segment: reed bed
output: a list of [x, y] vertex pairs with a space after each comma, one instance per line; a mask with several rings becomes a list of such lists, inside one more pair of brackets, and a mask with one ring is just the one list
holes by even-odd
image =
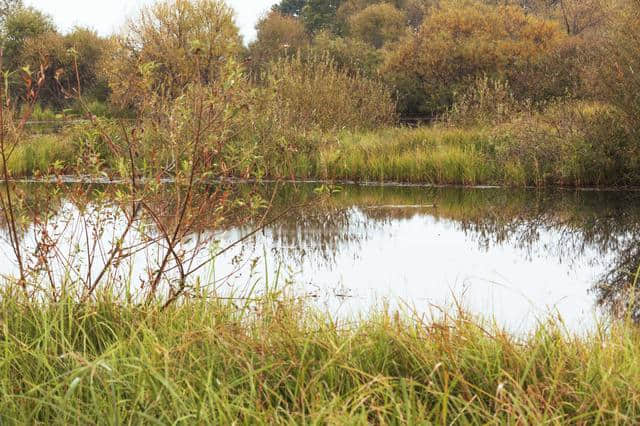
[[482, 151], [481, 146], [491, 142], [487, 132], [479, 129], [455, 129], [435, 127], [422, 127], [418, 128], [393, 128], [363, 133], [344, 132], [338, 139], [337, 143], [326, 148], [319, 154], [317, 169], [326, 174], [325, 178], [363, 181], [475, 185], [501, 182], [500, 171]]
[[51, 174], [55, 172], [74, 170], [77, 162], [80, 160], [76, 146], [66, 136], [55, 134], [36, 134], [28, 137], [28, 140], [22, 143], [17, 146], [8, 160], [7, 165], [12, 174], [19, 177]]

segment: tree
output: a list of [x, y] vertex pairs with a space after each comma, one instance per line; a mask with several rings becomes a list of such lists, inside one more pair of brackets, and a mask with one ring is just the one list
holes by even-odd
[[307, 2], [307, 0], [283, 0], [278, 4], [273, 6], [273, 10], [283, 15], [287, 15], [297, 17], [301, 16], [303, 8]]
[[410, 26], [414, 29], [418, 29], [427, 15], [431, 7], [433, 7], [437, 2], [437, 0], [408, 0], [406, 4], [403, 8], [407, 16], [407, 20]]
[[[73, 74], [70, 66], [68, 68], [68, 58], [64, 44], [64, 37], [55, 31], [49, 31], [44, 33], [35, 35], [27, 38], [24, 42], [16, 60], [20, 65], [26, 67], [32, 71], [39, 71], [42, 64], [45, 78], [38, 97], [38, 102], [42, 105], [60, 108], [64, 106], [65, 102], [65, 97], [58, 82], [57, 77], [61, 76], [65, 73]], [[16, 88], [21, 88], [21, 85], [16, 84]]]
[[68, 74], [74, 78], [73, 60], [74, 58], [77, 65], [78, 76], [80, 80], [81, 89], [85, 95], [103, 102], [107, 100], [108, 94], [107, 83], [102, 68], [105, 64], [105, 55], [108, 50], [109, 40], [102, 38], [94, 30], [82, 27], [75, 27], [70, 33], [64, 36], [63, 43], [68, 59], [67, 66]]
[[3, 23], [8, 15], [12, 14], [16, 9], [23, 8], [23, 4], [22, 0], [0, 0], [0, 23]]
[[587, 30], [596, 27], [604, 21], [605, 17], [605, 10], [602, 0], [557, 0], [557, 6], [560, 12], [561, 18], [566, 30], [569, 35], [578, 35]]
[[257, 31], [257, 39], [250, 45], [249, 50], [253, 70], [257, 72], [262, 69], [264, 65], [275, 59], [296, 54], [302, 48], [307, 45], [309, 41], [304, 26], [299, 19], [273, 11], [259, 21], [256, 27]]
[[383, 70], [384, 75], [398, 90], [403, 111], [433, 114], [442, 112], [451, 106], [455, 94], [463, 91], [479, 76], [505, 80], [518, 96], [542, 100], [563, 95], [576, 79], [572, 68], [571, 45], [566, 34], [556, 22], [529, 15], [519, 6], [491, 6], [475, 1], [469, 1], [462, 4], [458, 2], [444, 2], [425, 19], [419, 31], [408, 41], [387, 57]]
[[114, 59], [109, 65], [108, 73], [110, 86], [115, 101], [119, 103], [135, 103], [135, 98], [148, 92], [161, 93], [170, 97], [176, 96], [189, 84], [196, 81], [210, 84], [218, 81], [219, 76], [225, 72], [225, 68], [241, 51], [242, 45], [238, 29], [234, 22], [232, 9], [222, 0], [163, 0], [150, 7], [143, 9], [137, 18], [129, 22], [126, 35], [118, 39], [112, 54]]
[[39, 70], [41, 64], [45, 65], [45, 80], [39, 95], [39, 103], [59, 109], [69, 106], [73, 101], [70, 97], [74, 90], [80, 89], [86, 98], [106, 101], [108, 94], [101, 70], [104, 55], [107, 49], [108, 41], [98, 36], [97, 32], [84, 28], [76, 27], [68, 35], [62, 35], [54, 31], [50, 31], [27, 38], [24, 42], [17, 60], [22, 66], [27, 66], [32, 70]]
[[386, 43], [397, 41], [406, 31], [407, 23], [407, 19], [404, 13], [389, 3], [379, 3], [367, 7], [350, 18], [350, 31], [353, 36], [370, 44], [378, 49], [383, 47]]
[[335, 30], [336, 28], [336, 13], [343, 0], [307, 0], [305, 5], [302, 10], [301, 13], [305, 26], [310, 33], [315, 33], [322, 30], [330, 29]]
[[25, 41], [30, 38], [40, 36], [47, 33], [56, 31], [51, 17], [33, 8], [18, 8], [12, 10], [9, 14], [5, 16], [2, 28], [2, 43], [4, 51], [5, 63], [5, 69], [13, 71], [20, 67], [19, 58], [23, 51]]
[[338, 9], [336, 18], [338, 28], [345, 33], [349, 33], [350, 24], [350, 20], [357, 15], [363, 12], [367, 8], [375, 6], [379, 7], [385, 4], [389, 5], [400, 11], [404, 14], [402, 22], [397, 29], [404, 28], [408, 25], [414, 28], [418, 28], [429, 8], [439, 0], [344, 0]]

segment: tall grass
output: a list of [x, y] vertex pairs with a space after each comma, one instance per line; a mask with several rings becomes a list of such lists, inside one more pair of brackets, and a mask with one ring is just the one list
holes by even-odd
[[354, 321], [337, 320], [299, 301], [268, 295], [251, 302], [201, 298], [186, 300], [165, 310], [153, 305], [140, 306], [103, 296], [88, 304], [77, 304], [71, 299], [35, 304], [5, 287], [0, 303], [1, 330], [0, 351], [0, 418], [3, 423], [88, 424], [181, 424], [188, 423], [263, 424], [409, 424], [426, 423], [449, 424], [559, 424], [632, 423], [640, 420], [640, 333], [632, 324], [618, 323], [581, 336], [569, 335], [557, 319], [542, 324], [530, 334], [519, 338], [461, 312], [454, 318], [429, 321], [404, 313], [391, 314], [382, 309]]
[[[468, 185], [540, 186], [640, 186], [640, 148], [635, 131], [629, 129], [619, 110], [609, 105], [580, 102], [563, 102], [548, 104], [543, 110], [522, 105], [503, 107], [509, 114], [495, 113], [482, 92], [478, 104], [465, 104], [467, 109], [452, 111], [452, 122], [416, 128], [400, 127], [375, 127], [356, 130], [346, 123], [341, 127], [326, 129], [314, 118], [297, 124], [293, 110], [269, 114], [277, 110], [279, 101], [272, 105], [262, 105], [252, 112], [250, 125], [238, 132], [225, 154], [230, 162], [237, 163], [236, 157], [244, 159], [243, 175], [285, 178]], [[74, 156], [90, 154], [101, 161], [96, 167], [111, 168], [116, 167], [109, 157], [105, 142], [85, 125], [78, 125], [57, 136], [34, 136], [32, 141], [21, 145], [9, 163], [14, 175], [28, 175], [47, 172], [56, 160], [68, 167], [73, 167], [77, 162]], [[318, 114], [332, 122], [322, 111], [327, 104], [315, 111], [309, 106], [307, 113]], [[462, 123], [454, 119], [464, 110], [468, 115]], [[484, 124], [487, 116], [496, 116], [496, 122]], [[493, 99], [493, 90], [486, 89], [488, 99]], [[297, 92], [295, 99], [302, 97], [302, 89]], [[147, 138], [157, 140], [149, 131]], [[359, 121], [355, 115], [348, 120]], [[109, 129], [116, 128], [111, 122]]]
[[482, 130], [449, 129], [424, 127], [416, 129], [400, 128], [364, 133], [345, 132], [338, 139], [337, 143], [326, 148], [319, 156], [317, 169], [327, 178], [364, 181], [429, 183], [440, 184], [460, 184], [469, 185], [498, 182], [497, 170], [483, 154], [479, 147], [489, 142], [489, 136]]
[[33, 135], [26, 142], [19, 144], [13, 152], [7, 163], [12, 175], [17, 177], [32, 176], [37, 174], [44, 175], [74, 168], [78, 159], [78, 152], [73, 143], [64, 137], [57, 135]]

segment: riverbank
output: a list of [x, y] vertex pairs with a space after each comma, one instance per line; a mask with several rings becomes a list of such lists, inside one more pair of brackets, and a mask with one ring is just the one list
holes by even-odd
[[407, 314], [385, 313], [384, 309], [350, 322], [335, 320], [302, 302], [269, 295], [253, 301], [190, 299], [163, 311], [156, 306], [143, 306], [117, 302], [105, 295], [96, 302], [80, 305], [68, 299], [58, 302], [34, 303], [4, 289], [0, 309], [2, 321], [2, 354], [0, 361], [0, 418], [4, 423], [91, 424], [95, 423], [200, 422], [261, 424], [304, 423], [378, 424], [427, 422], [442, 423], [630, 423], [640, 419], [640, 333], [636, 327], [622, 321], [580, 336], [565, 333], [559, 320], [551, 319], [524, 338], [514, 337], [485, 322], [460, 313], [456, 318], [430, 321]]
[[[296, 143], [306, 149], [292, 149], [282, 154], [262, 155], [259, 144], [251, 152], [251, 166], [261, 177], [275, 179], [437, 185], [533, 187], [614, 187], [624, 188], [640, 186], [640, 155], [636, 151], [636, 143], [613, 129], [606, 137], [597, 132], [575, 132], [570, 135], [559, 134], [547, 124], [537, 123], [535, 131], [521, 123], [521, 125], [458, 127], [435, 125], [414, 128], [394, 127], [365, 132], [343, 131], [333, 134], [312, 133], [299, 135]], [[78, 134], [63, 133], [54, 135], [36, 135], [20, 145], [9, 160], [9, 167], [15, 177], [23, 177], [61, 173], [74, 173], [79, 160]], [[91, 160], [108, 168], [109, 158]], [[238, 146], [247, 145], [243, 140], [234, 142]]]

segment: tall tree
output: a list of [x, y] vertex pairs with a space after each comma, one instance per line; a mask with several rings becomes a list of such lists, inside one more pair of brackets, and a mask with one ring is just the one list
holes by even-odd
[[4, 22], [7, 16], [16, 10], [23, 7], [23, 3], [22, 0], [0, 0], [0, 23]]
[[297, 17], [301, 16], [303, 9], [307, 2], [307, 0], [283, 0], [274, 6], [273, 10], [278, 12], [283, 15], [288, 15], [292, 16]]
[[44, 34], [56, 31], [52, 18], [33, 8], [18, 8], [11, 11], [4, 19], [2, 23], [2, 45], [4, 50], [5, 62], [5, 68], [13, 71], [20, 66], [19, 59], [22, 54], [25, 42], [31, 38], [40, 36]]
[[308, 32], [313, 33], [329, 29], [335, 31], [338, 27], [336, 20], [337, 11], [344, 0], [282, 0], [272, 9], [282, 14], [301, 18]]

